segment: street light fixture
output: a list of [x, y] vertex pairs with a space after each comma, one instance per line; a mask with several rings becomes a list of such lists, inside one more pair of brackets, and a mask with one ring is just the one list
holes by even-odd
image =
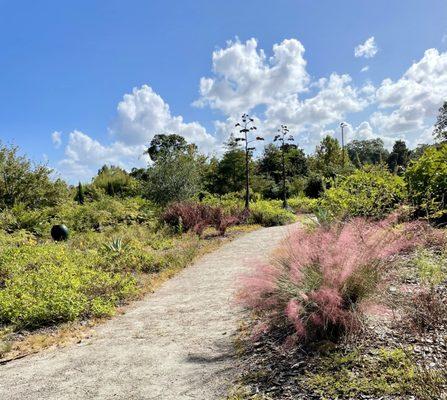
[[344, 128], [348, 127], [348, 124], [344, 122], [342, 122], [341, 124], [340, 122], [341, 132], [342, 150], [342, 165], [345, 166], [345, 153], [344, 136]]

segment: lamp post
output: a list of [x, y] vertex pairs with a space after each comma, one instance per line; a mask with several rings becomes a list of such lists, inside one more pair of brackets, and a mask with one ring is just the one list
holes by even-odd
[[249, 133], [258, 129], [254, 125], [254, 119], [247, 114], [243, 114], [241, 118], [241, 122], [236, 123], [234, 127], [240, 127], [239, 132], [243, 134], [243, 137], [235, 138], [237, 142], [241, 141], [245, 142], [245, 201], [245, 209], [249, 211], [249, 160], [251, 151], [255, 150], [255, 147], [249, 147], [250, 143], [260, 140], [265, 140], [261, 137], [256, 135], [255, 139], [249, 140]]
[[344, 122], [343, 121], [340, 125], [341, 129], [341, 133], [342, 149], [342, 162], [343, 168], [345, 165], [345, 153], [344, 136], [344, 128], [348, 126], [349, 125]]

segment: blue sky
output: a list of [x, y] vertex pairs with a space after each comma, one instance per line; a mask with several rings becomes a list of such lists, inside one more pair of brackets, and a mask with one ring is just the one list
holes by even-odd
[[388, 146], [397, 138], [405, 138], [412, 146], [430, 139], [430, 129], [441, 101], [447, 99], [447, 2], [439, 0], [337, 1], [330, 0], [224, 1], [187, 0], [167, 1], [0, 1], [0, 137], [3, 142], [15, 143], [36, 162], [46, 160], [61, 175], [72, 182], [89, 179], [103, 163], [115, 163], [127, 168], [146, 163], [141, 151], [155, 133], [175, 131], [198, 143], [205, 153], [218, 153], [237, 116], [246, 110], [258, 117], [259, 130], [268, 138], [280, 123], [288, 123], [302, 146], [310, 152], [325, 133], [337, 134], [340, 121], [348, 121], [350, 138], [382, 137]]

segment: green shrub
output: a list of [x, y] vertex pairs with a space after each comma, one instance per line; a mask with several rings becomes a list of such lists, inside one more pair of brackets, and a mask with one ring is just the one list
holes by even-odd
[[395, 209], [398, 204], [403, 201], [405, 194], [405, 183], [402, 178], [391, 173], [382, 166], [365, 166], [338, 182], [332, 187], [326, 191], [320, 201], [319, 205], [333, 218], [342, 218], [358, 216], [371, 217], [377, 219], [382, 218]]
[[52, 170], [43, 165], [33, 165], [30, 160], [23, 156], [19, 156], [19, 148], [12, 146], [5, 146], [0, 141], [0, 210], [13, 207], [17, 204], [23, 204], [29, 209], [34, 209], [49, 206], [53, 206], [63, 201], [68, 195], [68, 189], [66, 183], [59, 179], [54, 181], [50, 178]]
[[315, 212], [316, 209], [318, 204], [318, 200], [316, 199], [306, 197], [302, 196], [303, 197], [295, 197], [288, 199], [288, 204], [295, 212], [300, 213], [311, 213]]
[[110, 166], [104, 165], [99, 171], [97, 176], [93, 180], [93, 185], [101, 189], [110, 196], [120, 195], [121, 196], [135, 196], [141, 190], [139, 181], [134, 178], [121, 168], [114, 166]]
[[286, 225], [286, 224], [294, 222], [296, 218], [294, 214], [290, 211], [283, 209], [281, 200], [258, 200], [260, 201], [250, 203], [250, 215], [248, 220], [250, 223], [257, 224], [268, 227], [271, 226]]
[[429, 147], [424, 152], [420, 158], [412, 162], [406, 172], [405, 177], [408, 184], [409, 199], [417, 209], [418, 213], [432, 219], [439, 220], [445, 222], [447, 219], [447, 143], [443, 143], [438, 146]]
[[85, 252], [73, 249], [63, 244], [49, 244], [44, 246], [26, 245], [19, 247], [6, 248], [0, 252], [0, 324], [11, 324], [17, 327], [33, 328], [54, 323], [74, 320], [81, 317], [109, 315], [120, 301], [136, 293], [136, 282], [130, 275], [105, 271], [96, 267], [100, 262], [100, 255], [94, 251]]

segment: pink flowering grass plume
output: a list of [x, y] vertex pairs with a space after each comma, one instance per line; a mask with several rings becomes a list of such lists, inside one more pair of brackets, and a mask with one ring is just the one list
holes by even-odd
[[387, 263], [393, 256], [411, 249], [432, 239], [432, 231], [428, 225], [418, 222], [398, 224], [396, 217], [392, 216], [380, 222], [371, 222], [360, 218], [341, 224], [336, 224], [329, 227], [319, 227], [313, 230], [299, 229], [291, 234], [273, 260], [269, 265], [255, 265], [251, 274], [243, 278], [239, 300], [272, 328], [278, 328], [293, 331], [295, 336], [304, 340], [311, 340], [319, 338], [336, 338], [345, 332], [355, 330], [361, 319], [361, 304], [376, 291]]

